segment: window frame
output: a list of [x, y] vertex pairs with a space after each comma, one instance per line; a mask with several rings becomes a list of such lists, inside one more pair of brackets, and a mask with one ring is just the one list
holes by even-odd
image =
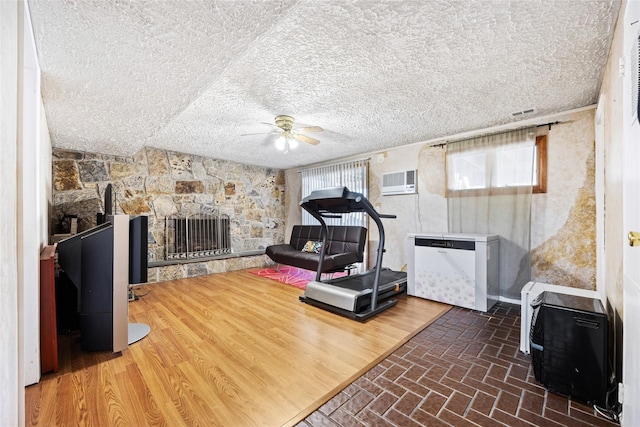
[[[535, 146], [536, 148], [537, 172], [537, 185], [532, 187], [532, 193], [538, 194], [547, 192], [547, 134], [536, 136]], [[518, 189], [523, 188], [523, 186], [506, 187], [496, 188], [467, 189], [463, 190], [452, 190], [448, 188], [448, 171], [445, 163], [445, 166], [445, 196], [448, 197], [460, 197], [477, 196], [500, 195], [509, 195], [518, 193]]]

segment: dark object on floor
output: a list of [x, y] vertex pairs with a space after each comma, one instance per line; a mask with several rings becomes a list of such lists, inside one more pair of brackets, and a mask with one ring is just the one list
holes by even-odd
[[531, 351], [535, 376], [537, 380], [550, 390], [592, 404], [606, 407], [606, 394], [609, 387], [608, 374], [608, 318], [600, 300], [545, 291], [532, 302], [534, 309], [531, 331]]
[[64, 335], [69, 335], [73, 332], [79, 330], [79, 315], [77, 311], [77, 289], [64, 271], [60, 271], [56, 280], [56, 306], [57, 328], [58, 333]]

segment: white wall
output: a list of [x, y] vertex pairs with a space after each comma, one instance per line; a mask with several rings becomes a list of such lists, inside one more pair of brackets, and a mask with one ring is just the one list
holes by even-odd
[[[427, 198], [429, 194], [426, 187], [421, 185], [420, 166], [422, 146], [418, 145], [412, 145], [403, 149], [391, 150], [371, 156], [370, 162], [369, 185], [369, 199], [378, 213], [396, 215], [395, 219], [382, 219], [385, 232], [385, 252], [383, 256], [383, 266], [397, 270], [401, 270], [407, 263], [407, 258], [405, 241], [407, 233], [423, 230], [420, 226], [424, 217], [429, 211], [420, 211], [427, 203]], [[418, 170], [417, 178], [418, 194], [381, 196], [382, 174], [407, 170]], [[379, 236], [377, 228], [374, 223], [370, 222], [368, 227], [369, 231], [369, 266], [374, 267], [379, 243]], [[446, 218], [446, 205], [444, 218]]]
[[40, 234], [38, 239], [43, 245], [49, 241], [50, 231], [50, 221], [53, 202], [52, 169], [52, 146], [42, 98], [39, 94], [39, 108], [40, 112], [39, 117], [40, 122], [38, 128], [39, 132], [38, 143], [38, 156], [39, 158], [37, 171], [39, 175], [38, 180], [39, 184], [38, 189], [38, 221], [37, 226]]
[[606, 302], [606, 280], [605, 225], [605, 153], [605, 144], [604, 121], [606, 95], [601, 93], [595, 117], [595, 165], [596, 169], [595, 174], [596, 196], [596, 288], [599, 293], [602, 300]]
[[[40, 69], [37, 62], [35, 42], [28, 12], [28, 4], [24, 2], [25, 10], [22, 49], [23, 60], [22, 67], [22, 81], [19, 87], [23, 94], [21, 103], [22, 125], [18, 127], [18, 141], [17, 158], [18, 172], [17, 180], [18, 190], [17, 223], [18, 237], [18, 276], [19, 286], [23, 291], [19, 305], [23, 307], [24, 330], [30, 333], [24, 333], [22, 345], [23, 349], [25, 384], [29, 385], [38, 382], [40, 378], [39, 313], [39, 255], [47, 240], [47, 230], [42, 230], [39, 218], [46, 217], [48, 210], [41, 211], [40, 194], [45, 191], [41, 183], [40, 152], [42, 148], [51, 153], [51, 148], [41, 147], [39, 140], [41, 133], [39, 127], [41, 123]], [[49, 171], [46, 175], [51, 176]]]
[[16, 224], [17, 200], [17, 189], [15, 185], [17, 170], [17, 145], [18, 99], [17, 83], [18, 75], [18, 32], [21, 27], [21, 18], [20, 3], [14, 2], [0, 1], [0, 139], [2, 151], [0, 158], [0, 182], [4, 183], [0, 188], [0, 281], [0, 379], [0, 426], [14, 426], [24, 424], [24, 380], [22, 374], [22, 360], [19, 349], [18, 277], [17, 272], [18, 265]]
[[51, 202], [51, 146], [40, 91], [40, 70], [37, 64], [35, 46], [25, 1], [0, 1], [0, 139], [2, 151], [0, 160], [0, 218], [0, 426], [21, 426], [25, 424], [24, 387], [40, 379], [39, 330], [39, 254], [47, 242], [49, 233], [48, 214]]
[[613, 337], [613, 355], [614, 369], [618, 378], [622, 369], [623, 337], [623, 330], [634, 330], [638, 325], [623, 327], [623, 255], [625, 232], [623, 225], [623, 140], [624, 136], [623, 81], [619, 72], [619, 60], [624, 54], [624, 35], [623, 20], [625, 5], [623, 1], [618, 19], [600, 92], [600, 97], [603, 101], [600, 107], [602, 132], [600, 136], [604, 144], [604, 228], [604, 267], [602, 271], [606, 285], [604, 291], [606, 295], [605, 301], [610, 321], [609, 328]]

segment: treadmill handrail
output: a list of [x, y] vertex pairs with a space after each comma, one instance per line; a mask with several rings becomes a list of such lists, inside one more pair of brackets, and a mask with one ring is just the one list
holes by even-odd
[[317, 269], [315, 281], [320, 281], [322, 272], [323, 264], [327, 249], [328, 226], [324, 220], [322, 214], [316, 211], [310, 210], [303, 206], [301, 201], [300, 205], [306, 210], [320, 223], [321, 227], [321, 237], [322, 243], [321, 250], [319, 256]]

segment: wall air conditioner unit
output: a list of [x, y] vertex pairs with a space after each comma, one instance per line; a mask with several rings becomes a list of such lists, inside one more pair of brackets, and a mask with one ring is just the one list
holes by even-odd
[[417, 194], [417, 170], [406, 170], [408, 171], [402, 171], [382, 174], [382, 195]]

